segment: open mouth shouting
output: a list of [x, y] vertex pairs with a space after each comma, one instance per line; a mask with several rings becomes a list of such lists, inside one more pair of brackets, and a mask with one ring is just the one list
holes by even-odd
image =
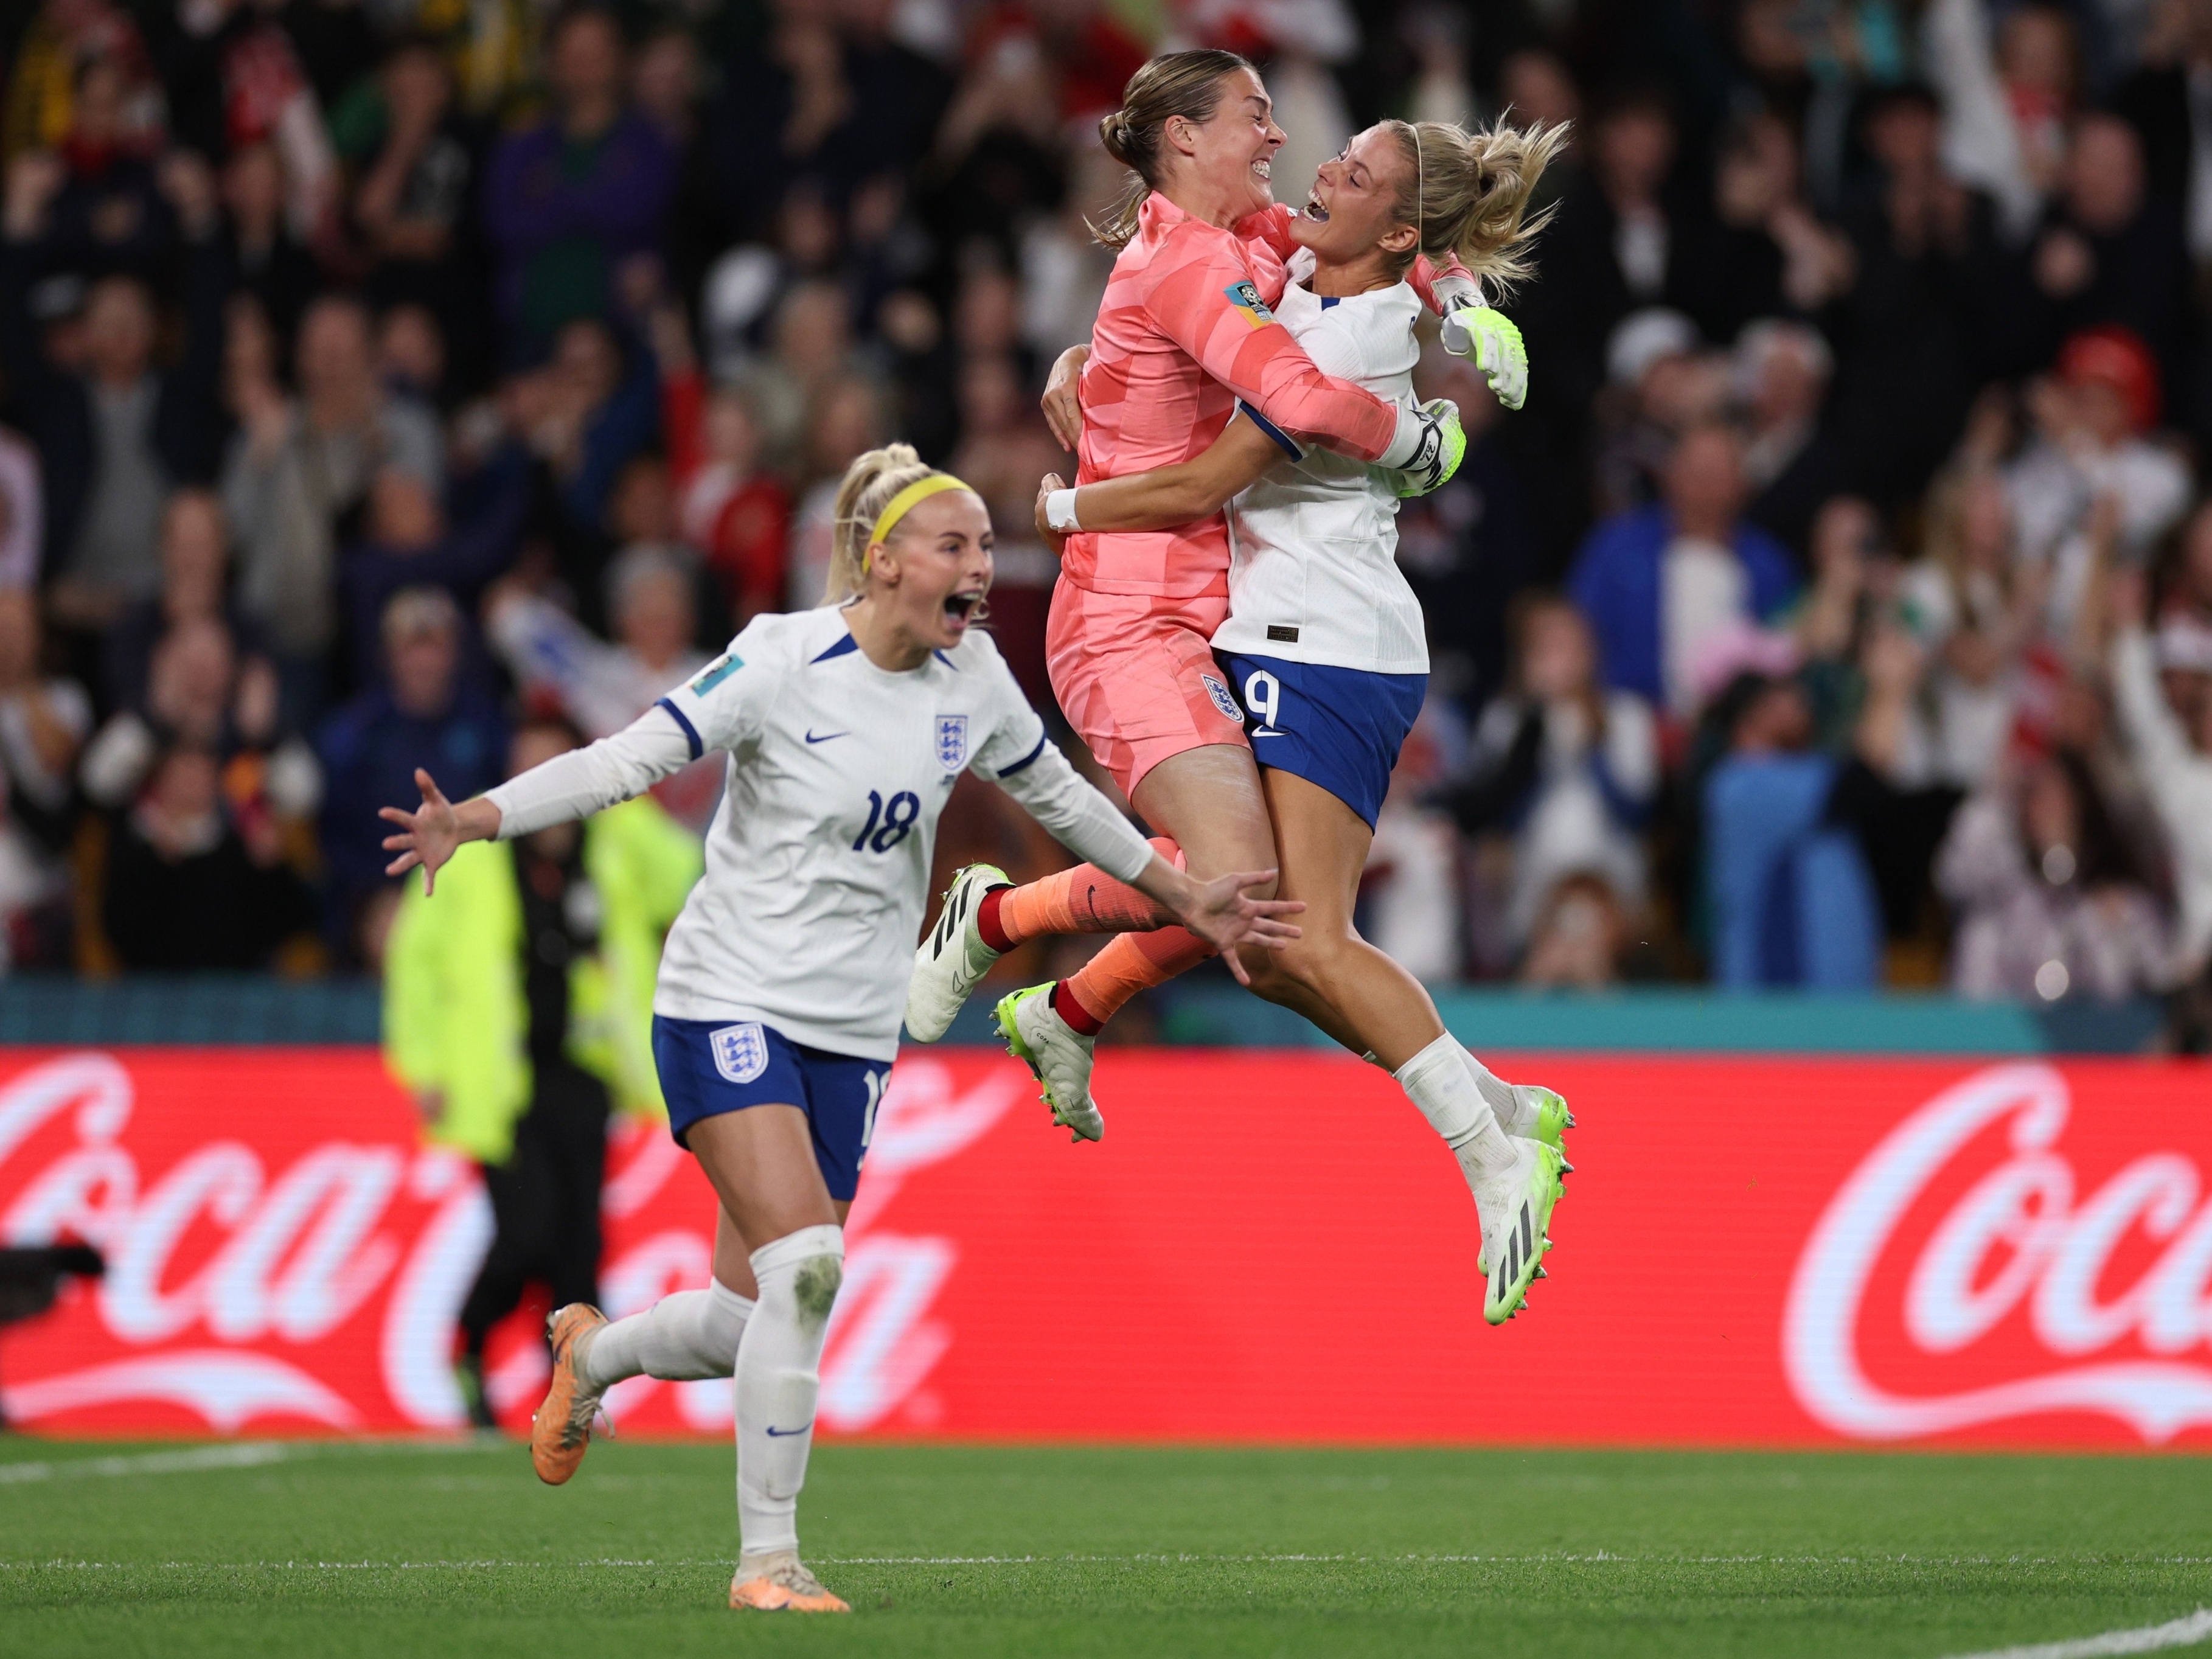
[[1303, 216], [1310, 221], [1318, 223], [1327, 223], [1330, 216], [1328, 209], [1321, 200], [1316, 191], [1310, 195], [1302, 210]]
[[943, 605], [946, 621], [955, 632], [963, 631], [971, 622], [979, 621], [985, 611], [985, 590], [981, 587], [963, 590], [948, 595]]

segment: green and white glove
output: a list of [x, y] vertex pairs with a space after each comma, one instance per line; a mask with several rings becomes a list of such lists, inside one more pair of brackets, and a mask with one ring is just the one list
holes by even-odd
[[1525, 345], [1517, 326], [1501, 312], [1486, 306], [1468, 306], [1449, 311], [1443, 319], [1441, 335], [1445, 349], [1455, 356], [1472, 357], [1504, 407], [1516, 411], [1524, 406], [1528, 384], [1528, 362]]
[[1468, 444], [1458, 408], [1451, 400], [1437, 398], [1413, 413], [1420, 428], [1419, 443], [1412, 459], [1401, 467], [1389, 469], [1394, 490], [1401, 498], [1426, 495], [1450, 479], [1463, 460]]

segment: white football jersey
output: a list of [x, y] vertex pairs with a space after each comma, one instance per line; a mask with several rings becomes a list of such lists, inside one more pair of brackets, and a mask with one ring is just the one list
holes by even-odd
[[[1425, 673], [1429, 665], [1420, 605], [1395, 563], [1398, 498], [1381, 469], [1291, 438], [1250, 409], [1240, 405], [1239, 417], [1255, 419], [1284, 447], [1287, 457], [1236, 498], [1228, 516], [1232, 550], [1230, 616], [1212, 638], [1217, 649], [1385, 673]], [[1411, 286], [1400, 284], [1341, 299], [1324, 299], [1296, 284], [1286, 287], [1273, 313], [1324, 374], [1357, 383], [1385, 401], [1413, 407], [1413, 373], [1420, 352], [1413, 328], [1423, 307]]]
[[502, 811], [502, 839], [599, 810], [714, 750], [732, 756], [725, 793], [707, 834], [705, 867], [665, 945], [653, 1007], [659, 1015], [690, 1020], [763, 1021], [798, 1043], [871, 1060], [895, 1057], [939, 814], [963, 769], [1000, 784], [1066, 845], [1122, 880], [1139, 875], [1152, 855], [1147, 842], [1068, 763], [1019, 690], [987, 632], [970, 630], [958, 647], [906, 672], [881, 670], [859, 647], [838, 609], [757, 617], [724, 653], [623, 732], [550, 762], [489, 793]]

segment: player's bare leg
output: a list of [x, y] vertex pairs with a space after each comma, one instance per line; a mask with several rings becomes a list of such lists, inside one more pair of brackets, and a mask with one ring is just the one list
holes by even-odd
[[1358, 884], [1373, 834], [1362, 817], [1335, 795], [1294, 773], [1271, 768], [1263, 775], [1278, 847], [1280, 896], [1306, 902], [1300, 937], [1280, 950], [1245, 957], [1255, 992], [1307, 1014], [1350, 1048], [1370, 1049], [1455, 1152], [1476, 1200], [1483, 1227], [1486, 1318], [1497, 1324], [1517, 1310], [1550, 1243], [1544, 1232], [1566, 1165], [1557, 1147], [1520, 1137], [1516, 1131], [1540, 1119], [1521, 1092], [1494, 1078], [1448, 1035], [1424, 987], [1393, 959], [1358, 937], [1352, 923]]

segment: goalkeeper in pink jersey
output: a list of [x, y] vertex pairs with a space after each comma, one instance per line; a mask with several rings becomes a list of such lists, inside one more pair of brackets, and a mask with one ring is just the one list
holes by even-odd
[[[1426, 684], [1420, 608], [1395, 563], [1398, 476], [1301, 443], [1258, 411], [1243, 407], [1218, 439], [1195, 459], [1060, 490], [1055, 477], [1039, 502], [1043, 531], [1142, 532], [1218, 512], [1234, 496], [1235, 555], [1228, 582], [1228, 617], [1203, 659], [1249, 716], [1263, 805], [1257, 833], [1272, 834], [1285, 893], [1307, 901], [1310, 922], [1299, 944], [1278, 959], [1249, 961], [1254, 989], [1304, 1013], [1347, 1047], [1389, 1067], [1459, 1158], [1483, 1220], [1486, 1318], [1510, 1318], [1540, 1269], [1549, 1212], [1559, 1194], [1565, 1104], [1549, 1091], [1505, 1085], [1449, 1036], [1423, 987], [1352, 930], [1351, 913], [1378, 803]], [[1322, 172], [1304, 214], [1278, 213], [1300, 283], [1277, 290], [1280, 322], [1318, 364], [1403, 409], [1412, 408], [1419, 301], [1407, 280], [1419, 255], [1466, 260], [1494, 281], [1525, 276], [1528, 197], [1563, 134], [1388, 122], [1359, 135]], [[1127, 994], [1202, 955], [1162, 927], [1157, 908], [1098, 872], [1079, 867], [1017, 890], [996, 870], [972, 869], [957, 877], [943, 917], [919, 950], [906, 1019], [914, 1036], [933, 1039], [997, 954], [1038, 933], [1133, 929], [1071, 981], [1016, 994], [1000, 1005], [1000, 1028], [1079, 1133], [1103, 1127], [1088, 1094], [1090, 1036]], [[1206, 752], [1227, 771], [1247, 755], [1224, 744]], [[1088, 436], [1095, 381], [1085, 374], [1081, 416]]]

